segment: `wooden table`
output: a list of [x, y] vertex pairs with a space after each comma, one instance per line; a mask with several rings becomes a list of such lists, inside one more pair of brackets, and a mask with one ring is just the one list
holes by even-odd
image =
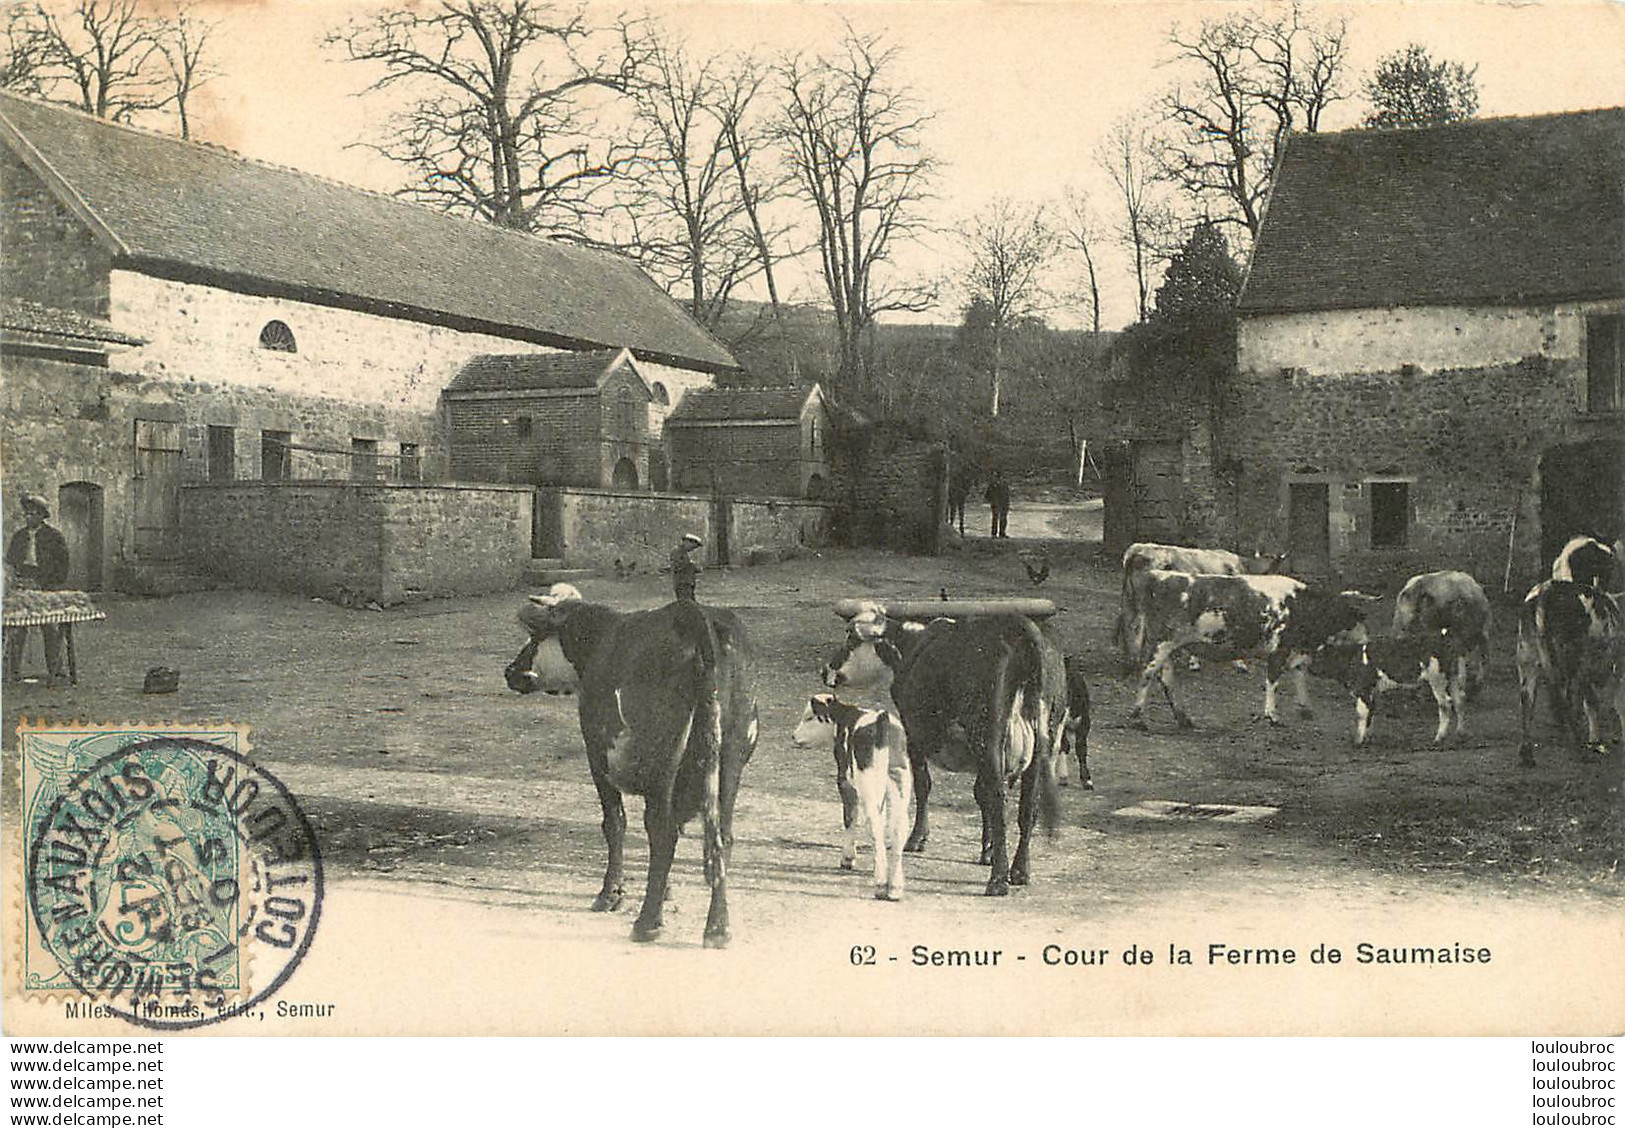
[[[5, 631], [26, 630], [30, 627], [60, 626], [66, 646], [68, 673], [72, 684], [77, 684], [76, 652], [73, 631], [73, 624], [106, 620], [106, 615], [85, 592], [65, 590], [7, 589], [4, 599], [2, 622]], [[18, 671], [7, 670], [8, 677], [20, 676]]]

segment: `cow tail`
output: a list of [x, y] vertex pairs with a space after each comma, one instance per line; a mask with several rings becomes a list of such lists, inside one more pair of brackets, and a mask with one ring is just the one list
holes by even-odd
[[997, 730], [1002, 738], [1008, 731], [1014, 693], [1007, 690], [1010, 679], [1021, 689], [1033, 738], [1033, 763], [1029, 765], [1030, 777], [1037, 786], [1038, 820], [1047, 835], [1054, 836], [1060, 824], [1060, 805], [1059, 788], [1052, 759], [1059, 754], [1060, 728], [1066, 717], [1064, 702], [1058, 713], [1045, 695], [1043, 658], [1047, 642], [1033, 620], [1022, 618], [1021, 637], [1000, 668], [999, 692], [995, 696], [994, 710], [1002, 709], [1005, 717]]
[[711, 770], [719, 762], [722, 742], [722, 719], [717, 657], [718, 641], [714, 625], [705, 613], [696, 609], [699, 626], [696, 639], [700, 669], [700, 673], [695, 711], [695, 721], [700, 730], [701, 744], [699, 749], [702, 761]]

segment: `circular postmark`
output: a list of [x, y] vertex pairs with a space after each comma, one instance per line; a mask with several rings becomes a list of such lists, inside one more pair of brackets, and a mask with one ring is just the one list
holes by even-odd
[[320, 918], [324, 873], [313, 827], [284, 785], [253, 760], [209, 740], [183, 736], [158, 736], [130, 743], [68, 777], [54, 796], [43, 796], [28, 849], [27, 891], [40, 942], [73, 985], [139, 1026], [175, 1030], [199, 1027], [250, 1011], [282, 987], [307, 952]]

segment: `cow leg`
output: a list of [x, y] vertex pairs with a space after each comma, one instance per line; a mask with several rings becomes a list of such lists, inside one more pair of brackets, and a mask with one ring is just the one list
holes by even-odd
[[731, 936], [726, 899], [727, 866], [730, 843], [726, 834], [721, 802], [720, 752], [718, 759], [712, 763], [706, 775], [702, 816], [704, 835], [705, 874], [711, 893], [708, 914], [702, 942], [705, 948], [724, 948], [730, 942]]
[[1524, 765], [1534, 765], [1534, 745], [1530, 735], [1540, 681], [1539, 658], [1534, 641], [1526, 637], [1524, 629], [1520, 628], [1516, 654], [1516, 663], [1519, 682], [1521, 731], [1520, 760]]
[[871, 763], [870, 768], [856, 773], [855, 784], [864, 814], [869, 824], [874, 855], [873, 864], [873, 879], [876, 899], [882, 899], [887, 877], [886, 813], [884, 807], [886, 799], [886, 777], [884, 763]]
[[1006, 839], [1005, 794], [1002, 775], [995, 775], [985, 766], [979, 770], [976, 789], [979, 802], [982, 806], [984, 829], [984, 853], [991, 870], [985, 892], [987, 896], [1005, 896], [1009, 893], [1010, 873]]
[[1374, 710], [1376, 691], [1371, 690], [1354, 694], [1356, 717], [1356, 731], [1354, 743], [1357, 748], [1365, 745], [1369, 735], [1370, 720]]
[[836, 781], [842, 804], [843, 827], [844, 831], [842, 857], [840, 864], [841, 870], [853, 870], [855, 866], [855, 856], [857, 825], [859, 810], [859, 793], [850, 776], [850, 757], [845, 765], [837, 755], [837, 772]]
[[1035, 756], [1033, 761], [1022, 774], [1018, 810], [1018, 846], [1010, 868], [1009, 884], [1019, 886], [1028, 885], [1030, 878], [1030, 842], [1037, 815], [1040, 765], [1039, 757]]
[[991, 865], [993, 850], [991, 830], [991, 821], [988, 813], [991, 800], [986, 790], [986, 785], [981, 772], [978, 773], [973, 785], [973, 794], [978, 804], [981, 826], [981, 847], [978, 860], [979, 865]]
[[1307, 668], [1309, 660], [1307, 656], [1298, 656], [1289, 665], [1294, 681], [1294, 691], [1298, 716], [1303, 719], [1313, 718], [1313, 709], [1308, 695], [1307, 684]]
[[928, 764], [923, 751], [916, 757], [911, 743], [910, 768], [913, 782], [915, 817], [913, 828], [904, 847], [905, 852], [924, 853], [928, 833], [928, 800], [931, 788], [931, 779]]
[[1448, 687], [1455, 720], [1455, 731], [1458, 741], [1465, 735], [1465, 705], [1472, 695], [1470, 682], [1468, 678], [1469, 665], [1464, 657], [1456, 660], [1454, 677]]
[[1180, 706], [1174, 694], [1174, 668], [1172, 662], [1165, 662], [1160, 672], [1159, 678], [1165, 698], [1173, 714], [1177, 728], [1184, 730], [1194, 729], [1194, 723]]
[[1434, 659], [1423, 673], [1423, 680], [1433, 695], [1437, 709], [1438, 723], [1433, 741], [1435, 745], [1442, 743], [1449, 732], [1453, 710], [1452, 698], [1447, 688], [1447, 678]]
[[887, 866], [884, 886], [876, 891], [877, 898], [890, 901], [902, 900], [904, 891], [903, 846], [912, 790], [911, 776], [907, 768], [895, 764], [888, 770], [885, 781], [885, 843]]
[[1169, 663], [1174, 647], [1169, 641], [1158, 644], [1150, 659], [1142, 669], [1133, 707], [1130, 712], [1129, 718], [1131, 726], [1144, 730], [1148, 728], [1144, 714], [1150, 686], [1154, 678], [1161, 677], [1165, 695], [1174, 711], [1177, 720], [1180, 714], [1172, 693], [1173, 674]]
[[644, 823], [650, 846], [650, 857], [645, 899], [632, 928], [632, 939], [637, 942], [650, 942], [658, 938], [663, 927], [663, 905], [680, 828], [672, 811], [669, 785], [645, 798]]
[[1605, 755], [1607, 750], [1600, 737], [1600, 724], [1601, 702], [1595, 686], [1588, 682], [1583, 686], [1582, 705], [1587, 724], [1587, 741], [1581, 752], [1590, 751]]
[[1263, 716], [1271, 726], [1279, 726], [1281, 722], [1276, 711], [1276, 697], [1277, 685], [1285, 670], [1285, 662], [1276, 651], [1268, 655], [1265, 672]]
[[623, 875], [623, 864], [626, 818], [622, 796], [619, 790], [593, 766], [592, 775], [603, 810], [602, 829], [608, 849], [608, 861], [602, 887], [591, 907], [594, 912], [614, 911], [619, 908], [624, 898]]

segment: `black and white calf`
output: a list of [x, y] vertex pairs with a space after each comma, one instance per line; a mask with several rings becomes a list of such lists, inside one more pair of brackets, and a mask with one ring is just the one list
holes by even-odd
[[839, 701], [833, 694], [821, 693], [810, 698], [801, 720], [791, 735], [796, 747], [812, 747], [832, 728], [837, 787], [841, 797], [845, 832], [841, 868], [849, 871], [855, 867], [857, 825], [860, 808], [870, 827], [874, 852], [874, 894], [877, 900], [900, 901], [904, 891], [903, 846], [914, 791], [903, 726], [885, 710], [865, 709]]
[[1552, 578], [1593, 587], [1618, 595], [1625, 590], [1625, 538], [1611, 546], [1596, 537], [1581, 535], [1570, 538], [1553, 560]]
[[1463, 732], [1467, 677], [1467, 648], [1446, 629], [1425, 634], [1410, 633], [1389, 638], [1372, 639], [1358, 645], [1330, 646], [1315, 655], [1311, 668], [1315, 674], [1336, 679], [1354, 696], [1356, 713], [1355, 747], [1365, 746], [1377, 697], [1385, 690], [1426, 685], [1433, 694], [1439, 714], [1434, 744], [1442, 743], [1449, 734], [1453, 720], [1457, 736]]

